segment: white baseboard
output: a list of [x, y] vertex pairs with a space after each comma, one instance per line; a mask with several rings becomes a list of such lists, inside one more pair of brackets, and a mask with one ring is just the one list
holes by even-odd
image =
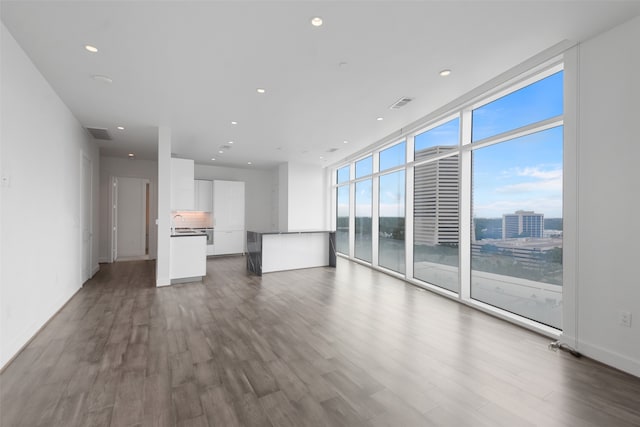
[[159, 287], [167, 286], [171, 285], [171, 279], [167, 278], [158, 278], [156, 281], [156, 286]]
[[578, 345], [578, 341], [576, 337], [567, 334], [563, 332], [561, 336], [558, 338], [558, 342], [566, 344], [575, 349]]
[[640, 378], [640, 361], [595, 345], [581, 341], [578, 341], [576, 348], [579, 352], [588, 357]]
[[101, 263], [109, 263], [112, 261], [107, 257], [99, 257], [98, 262]]

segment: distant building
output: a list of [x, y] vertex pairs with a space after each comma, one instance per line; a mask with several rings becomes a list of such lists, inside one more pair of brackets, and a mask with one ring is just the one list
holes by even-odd
[[519, 210], [512, 214], [503, 214], [502, 223], [502, 239], [508, 239], [522, 237], [539, 238], [543, 238], [544, 234], [544, 214], [534, 213], [534, 211], [527, 211]]
[[[459, 156], [455, 155], [415, 167], [414, 175], [414, 239], [416, 244], [436, 245], [441, 244], [459, 244]], [[436, 146], [421, 150], [415, 152], [415, 161], [430, 157], [445, 154], [457, 149], [457, 147]]]

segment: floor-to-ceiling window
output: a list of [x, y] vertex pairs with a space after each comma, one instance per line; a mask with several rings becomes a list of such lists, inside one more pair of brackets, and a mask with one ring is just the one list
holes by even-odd
[[562, 329], [563, 227], [562, 201], [563, 173], [563, 65], [559, 63], [521, 76], [510, 87], [506, 84], [485, 96], [479, 96], [405, 134], [394, 143], [386, 143], [340, 168], [335, 187], [337, 204], [336, 225], [339, 253], [403, 275], [406, 280], [487, 309], [509, 312], [557, 329]]
[[363, 180], [356, 181], [355, 186], [355, 257], [363, 261], [372, 262], [372, 215], [373, 205], [372, 198], [373, 192], [371, 175], [373, 171], [373, 156], [369, 156], [355, 163], [355, 178], [359, 179], [363, 177], [369, 177]]
[[337, 170], [337, 183], [338, 185], [336, 195], [336, 251], [343, 254], [348, 255], [349, 253], [349, 222], [350, 200], [350, 190], [349, 186], [350, 172], [350, 166], [348, 165]]
[[472, 151], [472, 183], [471, 294], [472, 298], [556, 328], [561, 328], [562, 292], [562, 177], [563, 129], [561, 116], [563, 111], [563, 74], [558, 72], [478, 108], [473, 111], [473, 144], [493, 137], [497, 141]]
[[[406, 162], [406, 143], [402, 142], [379, 152], [379, 195], [378, 222], [379, 226], [378, 247], [378, 265], [400, 273], [405, 273], [405, 171], [404, 166]], [[399, 170], [383, 173], [400, 166], [404, 167]]]
[[414, 278], [455, 292], [459, 292], [459, 217], [460, 173], [459, 159], [460, 147], [460, 119], [456, 117], [415, 136], [414, 141], [415, 156], [414, 185]]

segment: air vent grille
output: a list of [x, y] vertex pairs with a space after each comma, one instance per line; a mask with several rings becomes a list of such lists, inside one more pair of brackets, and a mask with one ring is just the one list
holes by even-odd
[[99, 128], [90, 128], [88, 127], [86, 128], [93, 137], [94, 138], [100, 140], [112, 140], [112, 138], [109, 133], [107, 129]]
[[402, 97], [391, 105], [388, 109], [395, 110], [399, 109], [402, 107], [413, 100], [415, 98], [407, 97]]
[[331, 149], [327, 150], [328, 153], [332, 153], [338, 151], [338, 148], [329, 148]]

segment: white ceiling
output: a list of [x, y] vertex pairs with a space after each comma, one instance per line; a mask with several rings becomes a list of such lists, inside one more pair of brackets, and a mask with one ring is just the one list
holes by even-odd
[[[467, 1], [356, 1], [348, 2], [326, 1], [195, 1], [108, 1], [42, 2], [2, 0], [0, 12], [2, 21], [84, 127], [108, 128], [114, 141], [97, 141], [103, 155], [125, 157], [130, 152], [143, 159], [156, 159], [157, 125], [172, 127], [174, 154], [195, 159], [197, 163], [249, 167], [266, 168], [287, 161], [327, 165], [381, 139], [562, 40], [582, 41], [640, 14], [640, 1], [583, 1]], [[404, 95], [416, 99], [400, 110], [389, 110], [389, 106]], [[318, 28], [309, 25], [311, 17], [322, 16], [325, 25]], [[91, 75], [109, 75], [112, 85], [93, 80]], [[454, 71], [448, 78], [439, 77], [438, 72], [447, 67]], [[230, 140], [235, 142], [223, 155], [217, 151]], [[93, 55], [83, 48], [88, 43], [100, 50]], [[262, 86], [267, 92], [261, 96], [255, 90]]]

